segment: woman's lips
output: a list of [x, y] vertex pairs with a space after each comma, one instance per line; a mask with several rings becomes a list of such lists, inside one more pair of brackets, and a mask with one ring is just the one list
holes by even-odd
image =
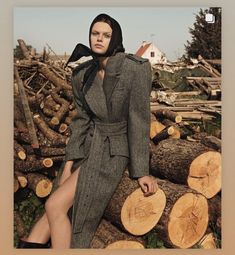
[[95, 47], [98, 48], [103, 48], [103, 46], [99, 44], [95, 44]]

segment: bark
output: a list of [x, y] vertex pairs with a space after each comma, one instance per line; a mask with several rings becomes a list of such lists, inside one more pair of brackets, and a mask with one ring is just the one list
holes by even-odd
[[164, 109], [159, 109], [154, 112], [154, 113], [156, 117], [156, 118], [160, 119], [165, 118], [167, 118], [177, 123], [181, 122], [182, 118], [179, 114], [170, 110]]
[[57, 87], [62, 87], [64, 89], [71, 90], [71, 86], [65, 81], [60, 78], [51, 71], [46, 65], [42, 65], [39, 69], [39, 72], [42, 74], [49, 80]]
[[62, 136], [62, 135], [57, 133], [50, 128], [49, 127], [43, 119], [38, 114], [33, 116], [34, 120], [37, 126], [42, 132], [49, 140], [53, 141], [54, 144], [61, 145], [65, 145], [67, 140], [67, 137]]
[[30, 189], [32, 189], [37, 196], [43, 198], [41, 197], [45, 197], [49, 195], [52, 189], [52, 182], [45, 176], [41, 174], [35, 173], [31, 173], [27, 175], [29, 185], [28, 183], [28, 185]]
[[125, 232], [121, 231], [116, 227], [112, 224], [104, 219], [102, 219], [98, 227], [91, 243], [91, 248], [96, 249], [106, 248], [109, 245], [117, 241], [123, 240], [130, 241], [135, 241], [143, 245], [144, 245], [144, 242], [142, 238], [131, 235]]
[[221, 154], [210, 149], [199, 143], [186, 141], [181, 139], [168, 139], [160, 142], [157, 146], [153, 146], [153, 152], [150, 163], [151, 173], [155, 176], [162, 178], [165, 178], [173, 182], [177, 183], [186, 184], [190, 187], [195, 189], [203, 194], [208, 198], [215, 196], [221, 189]]
[[28, 130], [31, 140], [31, 144], [33, 148], [39, 148], [39, 146], [33, 121], [31, 112], [29, 106], [27, 97], [25, 91], [23, 83], [21, 79], [20, 78], [17, 67], [15, 65], [14, 69], [14, 73], [17, 83], [19, 87], [20, 94], [21, 100], [23, 106], [24, 112], [25, 117]]

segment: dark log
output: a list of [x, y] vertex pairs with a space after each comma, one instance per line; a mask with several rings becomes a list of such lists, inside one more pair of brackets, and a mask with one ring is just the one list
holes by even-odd
[[19, 159], [24, 160], [26, 159], [26, 154], [24, 149], [15, 139], [14, 141], [14, 149]]
[[157, 119], [167, 118], [177, 123], [181, 122], [182, 121], [182, 117], [177, 113], [167, 109], [159, 109], [154, 112], [154, 113]]
[[29, 50], [28, 49], [24, 41], [25, 40], [20, 39], [16, 40], [18, 41], [20, 48], [25, 59], [30, 60], [32, 59], [32, 57]]
[[169, 126], [171, 127], [166, 127], [160, 132], [154, 136], [152, 140], [155, 143], [153, 144], [157, 144], [161, 141], [168, 138], [172, 135], [173, 135], [174, 131], [175, 131], [173, 126]]
[[67, 140], [67, 137], [62, 136], [62, 135], [57, 133], [50, 128], [49, 127], [43, 120], [40, 116], [40, 115], [37, 114], [33, 116], [33, 118], [37, 126], [42, 132], [49, 140], [53, 141], [54, 144], [63, 145], [65, 145]]
[[52, 167], [53, 163], [52, 159], [48, 158], [41, 158], [37, 159], [36, 157], [32, 156], [28, 156], [26, 161], [15, 160], [14, 163], [14, 169], [15, 171], [26, 172], [35, 172], [41, 169]]
[[120, 240], [133, 241], [135, 241], [141, 244], [142, 245], [144, 245], [144, 242], [142, 238], [131, 235], [125, 232], [121, 231], [116, 227], [109, 222], [104, 219], [103, 218], [99, 225], [93, 238], [90, 247], [93, 249], [99, 249], [106, 248], [108, 245]]
[[31, 112], [29, 106], [23, 83], [21, 79], [20, 78], [17, 67], [15, 65], [14, 69], [14, 73], [17, 83], [19, 87], [20, 94], [22, 105], [23, 105], [24, 113], [28, 130], [31, 140], [31, 144], [33, 148], [39, 148], [38, 140], [37, 139], [36, 132], [33, 121]]
[[209, 147], [217, 151], [221, 152], [221, 139], [218, 138], [214, 136], [206, 136], [205, 138], [201, 140], [201, 143], [208, 147]]
[[70, 90], [72, 89], [70, 85], [65, 81], [60, 78], [51, 71], [46, 65], [42, 65], [41, 67], [40, 65], [39, 72], [42, 74], [49, 80], [57, 87], [62, 87], [64, 89]]
[[31, 173], [27, 175], [28, 183], [29, 188], [33, 190], [36, 195], [41, 198], [49, 195], [52, 189], [52, 182], [45, 176], [41, 174], [35, 173]]
[[60, 106], [60, 105], [55, 102], [51, 95], [51, 94], [49, 95], [41, 102], [40, 107], [42, 110], [45, 106], [45, 108], [48, 108], [54, 111], [55, 112], [59, 110]]
[[25, 175], [22, 173], [18, 171], [14, 171], [15, 176], [18, 181], [21, 188], [23, 188], [27, 186], [27, 179], [26, 175]]

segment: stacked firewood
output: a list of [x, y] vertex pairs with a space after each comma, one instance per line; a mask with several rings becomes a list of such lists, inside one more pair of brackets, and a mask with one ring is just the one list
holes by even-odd
[[[211, 226], [216, 228], [217, 233], [221, 233], [221, 199], [220, 195], [221, 185], [221, 146], [220, 139], [214, 136], [209, 136], [185, 120], [183, 116], [173, 108], [157, 107], [151, 108], [150, 151], [150, 173], [157, 178], [159, 188], [156, 194], [145, 198], [136, 180], [130, 180], [127, 168], [123, 177], [107, 207], [91, 244], [91, 248], [124, 249], [142, 249], [146, 247], [145, 237], [152, 231], [163, 241], [165, 247], [188, 248], [195, 246], [208, 248], [215, 247]], [[71, 71], [63, 69], [63, 62], [54, 64], [46, 56], [46, 52], [41, 56], [33, 56], [27, 49], [24, 42], [20, 39], [19, 44], [25, 57], [23, 60], [16, 60], [14, 71], [15, 78], [14, 89], [14, 186], [15, 198], [22, 190], [29, 189], [39, 198], [47, 198], [51, 192], [53, 180], [57, 174], [64, 157], [66, 144], [70, 135], [69, 125], [76, 114], [70, 83]], [[20, 238], [27, 234], [20, 214], [16, 209], [14, 215], [17, 233]]]
[[16, 193], [19, 189], [27, 187], [34, 191], [37, 196], [42, 198], [46, 197], [50, 194], [52, 187], [52, 181], [57, 173], [58, 167], [64, 159], [65, 151], [65, 147], [70, 135], [70, 131], [68, 127], [76, 113], [73, 103], [72, 91], [69, 82], [70, 72], [65, 70], [58, 64], [54, 66], [46, 61], [44, 54], [41, 58], [33, 56], [28, 51], [23, 39], [18, 41], [25, 58], [14, 62], [14, 75], [15, 79], [14, 86], [14, 167], [15, 173], [14, 190]]

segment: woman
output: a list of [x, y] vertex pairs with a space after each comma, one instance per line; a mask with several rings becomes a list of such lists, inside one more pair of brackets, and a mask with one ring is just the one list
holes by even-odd
[[[106, 207], [122, 177], [124, 170], [128, 167], [130, 178], [136, 178], [141, 188], [146, 196], [156, 193], [157, 187], [156, 179], [149, 175], [149, 142], [150, 110], [149, 97], [151, 89], [151, 70], [149, 62], [145, 59], [125, 54], [122, 42], [122, 34], [120, 26], [117, 21], [105, 14], [100, 14], [93, 21], [90, 27], [89, 36], [90, 48], [81, 44], [77, 45], [68, 62], [77, 60], [82, 57], [91, 55], [93, 59], [82, 64], [75, 68], [72, 75], [72, 85], [74, 96], [74, 100], [77, 110], [77, 115], [71, 126], [72, 134], [66, 148], [66, 157], [60, 173], [56, 179], [54, 190], [45, 205], [45, 213], [32, 230], [28, 238], [20, 243], [20, 248], [46, 248], [46, 242], [51, 238], [52, 248], [88, 248]], [[67, 213], [72, 206], [72, 224]]]

